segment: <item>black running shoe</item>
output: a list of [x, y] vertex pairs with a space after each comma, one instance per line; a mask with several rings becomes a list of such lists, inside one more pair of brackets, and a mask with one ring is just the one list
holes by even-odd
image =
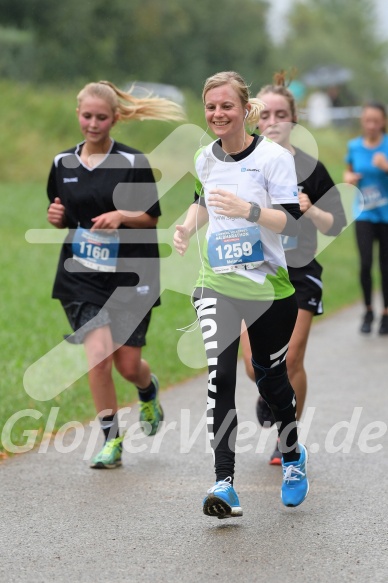
[[369, 310], [365, 313], [363, 320], [360, 330], [361, 333], [368, 334], [371, 332], [371, 327], [374, 317], [373, 311]]
[[379, 335], [388, 335], [388, 315], [382, 315], [382, 316], [379, 329]]
[[258, 420], [261, 426], [268, 428], [272, 426], [275, 422], [275, 419], [271, 410], [269, 406], [265, 400], [260, 396], [259, 396], [256, 407], [256, 412]]

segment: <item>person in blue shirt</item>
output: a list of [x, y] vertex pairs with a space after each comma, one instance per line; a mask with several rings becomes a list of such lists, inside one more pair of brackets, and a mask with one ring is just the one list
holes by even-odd
[[360, 280], [365, 308], [362, 324], [360, 329], [361, 333], [367, 334], [371, 332], [374, 315], [372, 304], [372, 271], [374, 242], [378, 240], [379, 248], [379, 262], [383, 302], [383, 307], [379, 329], [379, 335], [388, 335], [388, 137], [386, 130], [387, 114], [384, 106], [380, 103], [372, 102], [367, 104], [362, 108], [361, 121], [362, 135], [349, 142], [346, 158], [347, 168], [344, 174], [344, 181], [357, 187], [359, 191], [353, 206], [355, 221], [356, 237], [360, 260]]

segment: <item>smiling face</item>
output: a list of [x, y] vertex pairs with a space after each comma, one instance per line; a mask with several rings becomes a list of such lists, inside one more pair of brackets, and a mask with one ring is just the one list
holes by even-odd
[[218, 138], [222, 140], [223, 145], [227, 143], [232, 144], [240, 144], [245, 137], [245, 129], [244, 125], [245, 109], [250, 106], [244, 106], [238, 94], [231, 84], [225, 84], [218, 87], [208, 90], [204, 97], [205, 111], [206, 122], [208, 126]]
[[265, 108], [261, 111], [258, 126], [259, 132], [284, 147], [288, 147], [290, 143], [290, 135], [293, 125], [296, 120], [293, 118], [289, 101], [282, 95], [270, 93], [260, 94], [260, 98], [265, 104]]
[[115, 115], [110, 104], [103, 99], [92, 95], [87, 95], [81, 101], [77, 110], [78, 119], [81, 131], [85, 138], [87, 143], [96, 148], [100, 147], [103, 149], [110, 140], [110, 131], [112, 127], [117, 120], [117, 115]]

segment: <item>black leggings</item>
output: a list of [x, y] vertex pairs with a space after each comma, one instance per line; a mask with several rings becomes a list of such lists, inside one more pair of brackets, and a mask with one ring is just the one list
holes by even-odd
[[271, 302], [240, 300], [224, 296], [209, 289], [197, 289], [194, 295], [195, 299], [194, 303], [200, 323], [208, 362], [209, 375], [208, 379], [207, 424], [211, 446], [214, 452], [215, 462], [216, 480], [222, 480], [229, 476], [234, 479], [235, 447], [237, 428], [237, 417], [235, 403], [236, 371], [242, 319], [246, 323], [252, 351], [252, 362], [254, 367], [258, 389], [273, 411], [277, 424], [284, 461], [296, 461], [299, 457], [297, 440], [295, 394], [289, 382], [285, 362], [289, 342], [297, 316], [297, 303], [294, 295], [285, 299]]
[[384, 307], [388, 309], [388, 224], [384, 223], [372, 223], [368, 221], [356, 221], [356, 238], [360, 256], [360, 281], [363, 293], [365, 306], [371, 306], [372, 302], [372, 277], [373, 247], [374, 241], [377, 240], [379, 244], [379, 260]]

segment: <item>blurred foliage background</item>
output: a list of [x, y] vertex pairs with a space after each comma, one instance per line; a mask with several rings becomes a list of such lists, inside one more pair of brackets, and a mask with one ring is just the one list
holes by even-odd
[[185, 0], [110, 0], [64, 0], [60, 2], [44, 0], [0, 0], [1, 27], [0, 32], [0, 77], [20, 81], [38, 83], [71, 84], [106, 78], [121, 85], [133, 80], [161, 82], [192, 90], [199, 94], [206, 77], [220, 70], [237, 69], [256, 90], [270, 79], [274, 70], [296, 67], [301, 76], [317, 65], [334, 64], [351, 69], [354, 74], [349, 86], [349, 95], [354, 95], [357, 102], [372, 98], [385, 100], [388, 90], [387, 68], [388, 46], [376, 34], [376, 13], [374, 0], [295, 0], [288, 17], [287, 33], [280, 43], [274, 44], [265, 25], [270, 3], [264, 0], [219, 0], [215, 3], [199, 0], [192, 2]]

